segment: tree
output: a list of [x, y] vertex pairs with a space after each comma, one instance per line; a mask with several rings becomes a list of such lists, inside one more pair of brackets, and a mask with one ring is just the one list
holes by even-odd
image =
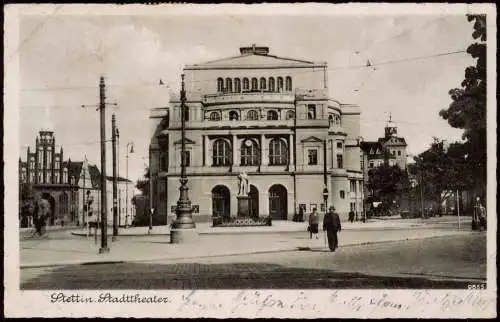
[[150, 171], [148, 166], [147, 168], [146, 166], [145, 171], [143, 178], [137, 180], [136, 184], [136, 188], [141, 191], [141, 195], [145, 196], [149, 196], [149, 189], [150, 175]]
[[367, 188], [373, 192], [373, 200], [381, 201], [385, 207], [390, 207], [393, 203], [393, 201], [398, 199], [409, 187], [408, 175], [396, 165], [390, 166], [385, 163], [380, 166], [372, 169], [368, 172], [369, 180], [368, 178]]
[[439, 112], [440, 116], [447, 120], [450, 126], [464, 130], [463, 135], [464, 142], [462, 147], [458, 149], [463, 153], [463, 157], [467, 157], [467, 161], [469, 168], [475, 169], [474, 185], [479, 186], [484, 186], [486, 181], [486, 155], [487, 151], [486, 140], [487, 135], [486, 130], [486, 90], [487, 86], [486, 73], [487, 68], [486, 63], [486, 15], [467, 15], [468, 21], [474, 21], [474, 30], [472, 34], [473, 39], [481, 40], [472, 44], [467, 48], [467, 52], [474, 58], [477, 59], [476, 66], [470, 66], [465, 69], [465, 78], [461, 84], [461, 88], [454, 88], [449, 91], [452, 101], [448, 109], [444, 109]]
[[470, 186], [473, 182], [475, 174], [473, 169], [470, 168], [467, 160], [464, 156], [466, 148], [462, 143], [457, 142], [447, 145], [445, 141], [435, 138], [430, 148], [415, 157], [415, 166], [417, 170], [417, 180], [422, 189], [425, 199], [432, 201], [441, 206], [442, 201], [457, 190], [463, 190]]

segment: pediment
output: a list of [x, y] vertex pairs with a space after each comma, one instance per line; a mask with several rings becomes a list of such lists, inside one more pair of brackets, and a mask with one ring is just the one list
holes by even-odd
[[312, 143], [323, 142], [323, 140], [319, 138], [314, 136], [311, 136], [307, 138], [301, 140], [301, 142], [305, 142]]
[[[195, 141], [191, 140], [187, 138], [185, 138], [184, 141], [185, 144], [195, 144]], [[175, 145], [183, 143], [182, 142], [182, 140], [178, 140], [174, 142]]]
[[222, 68], [237, 68], [260, 67], [314, 67], [320, 65], [324, 67], [325, 63], [317, 63], [309, 61], [287, 58], [269, 55], [255, 54], [247, 54], [207, 62], [185, 66], [187, 67], [184, 69], [199, 69]]

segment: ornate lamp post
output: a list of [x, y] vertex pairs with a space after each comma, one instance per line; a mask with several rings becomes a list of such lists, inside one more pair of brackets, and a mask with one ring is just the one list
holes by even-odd
[[172, 223], [171, 230], [171, 243], [182, 243], [188, 234], [195, 235], [195, 224], [192, 217], [192, 207], [188, 195], [188, 189], [187, 184], [188, 180], [186, 174], [186, 163], [185, 165], [186, 157], [185, 143], [186, 135], [185, 125], [186, 117], [186, 109], [185, 105], [186, 99], [186, 95], [184, 85], [184, 73], [181, 76], [181, 85], [180, 98], [181, 104], [180, 108], [181, 126], [181, 174], [180, 181], [181, 185], [179, 189], [180, 191], [180, 196], [177, 203], [176, 214], [176, 220]]

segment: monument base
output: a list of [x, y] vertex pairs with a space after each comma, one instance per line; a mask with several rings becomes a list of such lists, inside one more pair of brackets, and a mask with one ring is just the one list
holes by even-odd
[[186, 244], [195, 242], [198, 238], [198, 232], [194, 229], [181, 229], [171, 228], [170, 233], [170, 242], [173, 244]]
[[238, 200], [237, 207], [238, 205], [237, 217], [250, 217], [250, 197], [248, 196], [237, 196], [237, 202]]

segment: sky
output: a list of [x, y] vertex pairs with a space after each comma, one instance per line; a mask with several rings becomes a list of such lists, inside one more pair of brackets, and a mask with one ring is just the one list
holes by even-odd
[[[326, 61], [330, 70], [328, 75], [330, 96], [342, 103], [360, 104], [361, 112], [361, 134], [365, 140], [375, 140], [382, 135], [388, 112], [398, 127], [398, 133], [406, 139], [409, 154], [417, 154], [425, 150], [436, 136], [453, 142], [460, 139], [463, 131], [451, 128], [437, 113], [450, 105], [449, 90], [460, 86], [466, 66], [475, 65], [475, 60], [464, 52], [422, 59], [411, 59], [465, 50], [472, 41], [472, 25], [463, 14], [450, 14], [443, 10], [433, 14], [416, 14], [419, 10], [401, 14], [369, 14], [361, 15], [329, 13], [323, 10], [314, 12], [298, 11], [294, 14], [261, 14], [240, 10], [231, 14], [216, 11], [212, 14], [196, 15], [191, 11], [176, 14], [158, 9], [149, 13], [125, 14], [119, 10], [108, 10], [108, 14], [79, 14], [67, 6], [47, 8], [47, 14], [22, 14], [19, 23], [19, 43], [16, 53], [19, 63], [19, 154], [25, 160], [27, 146], [34, 147], [36, 134], [43, 128], [54, 129], [57, 146], [63, 146], [66, 159], [81, 160], [86, 156], [90, 163], [100, 166], [99, 115], [95, 107], [82, 108], [81, 104], [96, 105], [99, 98], [98, 82], [101, 75], [105, 75], [107, 101], [118, 105], [106, 107], [106, 137], [110, 140], [111, 114], [115, 112], [120, 133], [119, 174], [124, 177], [126, 172], [125, 156], [127, 143], [134, 143], [134, 153], [129, 154], [129, 178], [134, 181], [142, 175], [148, 162], [148, 146], [152, 132], [148, 117], [150, 108], [168, 106], [169, 91], [179, 91], [182, 66], [237, 55], [240, 47], [255, 44], [270, 47], [270, 54], [314, 61]], [[107, 172], [111, 174], [111, 144], [107, 144]], [[362, 67], [368, 59], [376, 69]], [[159, 87], [160, 78], [167, 85]]]

